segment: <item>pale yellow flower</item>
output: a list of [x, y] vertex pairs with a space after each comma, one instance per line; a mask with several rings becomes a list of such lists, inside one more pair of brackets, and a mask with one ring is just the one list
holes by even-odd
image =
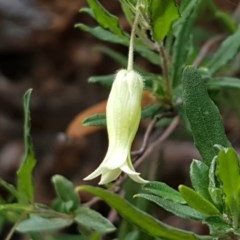
[[139, 126], [141, 115], [141, 101], [143, 89], [143, 79], [139, 74], [132, 70], [121, 69], [116, 75], [108, 100], [106, 110], [106, 116], [109, 144], [107, 153], [103, 161], [96, 170], [83, 180], [90, 180], [101, 175], [101, 179], [99, 184], [106, 184], [113, 181], [118, 178], [122, 171], [129, 175], [130, 178], [139, 183], [146, 183], [147, 181], [140, 177], [138, 172], [135, 171], [131, 159], [131, 146]]

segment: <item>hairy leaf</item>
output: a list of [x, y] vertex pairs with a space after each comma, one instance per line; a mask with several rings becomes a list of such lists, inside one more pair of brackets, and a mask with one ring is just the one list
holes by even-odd
[[187, 66], [184, 71], [182, 79], [183, 87], [183, 102], [185, 109], [186, 115], [190, 123], [191, 129], [195, 144], [201, 155], [205, 163], [209, 166], [214, 156], [218, 154], [218, 150], [213, 146], [216, 144], [226, 147], [231, 146], [225, 134], [222, 119], [218, 109], [214, 103], [209, 96], [207, 90], [205, 82], [202, 76], [201, 71], [191, 66]]

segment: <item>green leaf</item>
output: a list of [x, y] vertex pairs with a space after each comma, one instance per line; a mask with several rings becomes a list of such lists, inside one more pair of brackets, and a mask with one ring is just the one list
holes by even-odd
[[193, 24], [196, 18], [197, 14], [198, 7], [199, 7], [202, 0], [190, 0], [192, 1], [188, 1], [188, 5], [184, 9], [184, 10], [181, 14], [181, 16], [178, 21], [175, 22], [173, 26], [173, 32], [176, 39], [175, 40], [172, 52], [173, 52], [172, 73], [172, 84], [174, 88], [178, 86], [181, 80], [181, 76], [184, 65], [185, 66], [188, 59], [189, 52], [191, 45], [191, 34], [193, 26]]
[[160, 110], [163, 110], [161, 105], [157, 104], [150, 104], [143, 108], [141, 117], [142, 119], [151, 118], [160, 113], [161, 112], [163, 112]]
[[218, 154], [218, 150], [213, 146], [216, 144], [226, 147], [231, 146], [225, 134], [224, 128], [221, 116], [218, 109], [214, 103], [209, 96], [207, 90], [205, 82], [202, 76], [201, 71], [191, 66], [187, 66], [184, 70], [182, 79], [183, 87], [183, 102], [187, 118], [188, 118], [190, 125], [195, 144], [203, 159], [205, 163], [209, 166], [214, 156]]
[[109, 75], [99, 76], [91, 76], [88, 80], [89, 83], [99, 83], [106, 87], [110, 88], [112, 85], [115, 75], [113, 74]]
[[166, 184], [162, 182], [158, 182], [154, 181], [146, 184], [142, 187], [143, 192], [144, 192], [150, 195], [151, 194], [155, 195], [161, 198], [168, 200], [170, 200], [177, 203], [186, 203], [186, 202], [182, 197], [180, 193], [176, 190], [172, 188]]
[[1, 186], [10, 193], [13, 197], [17, 197], [18, 192], [17, 191], [14, 185], [11, 184], [7, 182], [3, 179], [0, 178], [0, 186]]
[[23, 221], [18, 225], [16, 229], [17, 231], [25, 233], [30, 232], [45, 232], [57, 230], [69, 226], [73, 223], [73, 220], [70, 218], [46, 218], [33, 214], [31, 214], [29, 218]]
[[213, 74], [222, 67], [227, 64], [230, 60], [234, 58], [234, 57], [237, 53], [240, 46], [240, 24], [236, 32], [227, 38], [221, 45], [217, 52], [212, 56], [210, 61], [209, 62], [206, 66], [209, 70], [210, 73]]
[[220, 213], [218, 209], [210, 202], [192, 189], [186, 186], [182, 185], [180, 185], [179, 188], [179, 190], [183, 198], [185, 199], [189, 206], [204, 214], [209, 215], [220, 215]]
[[211, 197], [208, 190], [209, 184], [209, 177], [208, 179], [209, 173], [209, 168], [206, 164], [201, 161], [197, 160], [193, 160], [190, 167], [190, 176], [192, 184], [196, 192], [200, 194], [203, 197], [210, 201], [212, 201]]
[[65, 206], [64, 207], [66, 211], [63, 211], [69, 213], [74, 211], [75, 210], [79, 207], [80, 201], [79, 196], [75, 191], [74, 185], [69, 180], [64, 177], [59, 175], [56, 175], [52, 177], [52, 181], [59, 200], [61, 204]]
[[124, 218], [140, 228], [142, 230], [153, 236], [159, 237], [168, 240], [179, 240], [186, 239], [184, 240], [208, 239], [210, 240], [210, 238], [193, 234], [193, 233], [177, 229], [169, 226], [161, 222], [144, 212], [134, 206], [127, 201], [123, 199], [117, 195], [101, 188], [89, 186], [79, 186], [76, 191], [86, 191], [91, 193], [99, 197], [103, 200], [110, 206], [113, 208]]
[[121, 37], [124, 37], [125, 35], [120, 27], [118, 18], [109, 12], [100, 4], [98, 0], [88, 0], [88, 3], [90, 7], [94, 14], [94, 16], [98, 23], [103, 27], [110, 30], [112, 32]]
[[202, 220], [207, 216], [205, 216], [202, 214], [186, 205], [175, 202], [153, 195], [141, 193], [134, 196], [136, 197], [140, 197], [148, 200], [154, 203], [163, 208], [167, 211], [177, 216], [188, 219], [195, 220]]
[[217, 158], [217, 175], [221, 183], [224, 194], [224, 199], [228, 213], [232, 216], [233, 220], [233, 225], [235, 229], [238, 225], [240, 214], [240, 185], [239, 162], [239, 158], [237, 154], [233, 148], [227, 148], [220, 150], [220, 151]]
[[212, 199], [216, 206], [218, 206], [218, 209], [222, 209], [223, 207], [223, 202], [222, 197], [223, 193], [221, 187], [220, 189], [220, 184], [218, 179], [216, 176], [216, 167], [217, 161], [216, 163], [217, 156], [215, 156], [212, 161], [210, 166], [209, 173], [209, 188], [208, 186], [209, 193]]
[[211, 90], [225, 88], [235, 88], [240, 89], [240, 79], [231, 77], [216, 77], [207, 82], [207, 88]]
[[[82, 124], [85, 126], [106, 126], [106, 115], [104, 114], [96, 114], [92, 115], [83, 120]], [[159, 113], [159, 109], [160, 111], [162, 107], [160, 105], [156, 104], [152, 105], [149, 105], [144, 108], [143, 107], [141, 119], [149, 118], [153, 117], [156, 113]]]
[[80, 226], [80, 230], [84, 229], [84, 231], [90, 233], [94, 232], [98, 232], [103, 234], [112, 232], [116, 230], [115, 226], [107, 219], [97, 212], [89, 208], [85, 207], [80, 207], [76, 212], [75, 220]]
[[123, 38], [119, 38], [119, 36], [107, 30], [106, 30], [99, 26], [95, 27], [90, 27], [84, 24], [80, 23], [79, 23], [74, 26], [82, 30], [90, 33], [97, 38], [104, 41], [116, 43], [122, 44], [126, 46], [127, 46], [128, 41], [128, 37]]
[[[129, 37], [121, 38], [117, 35], [113, 33], [98, 26], [96, 27], [90, 27], [84, 24], [80, 23], [78, 24], [76, 24], [75, 27], [79, 28], [84, 31], [88, 32], [97, 38], [104, 41], [120, 44], [125, 46], [128, 47], [129, 43]], [[159, 55], [154, 52], [150, 50], [144, 45], [139, 41], [141, 40], [136, 40], [135, 43], [135, 50], [142, 56], [148, 60], [152, 63], [158, 65], [160, 64], [160, 60]]]
[[231, 226], [221, 217], [217, 216], [212, 216], [207, 218], [203, 221], [203, 222], [209, 226], [210, 230], [210, 234], [212, 235], [216, 235], [220, 236], [221, 235], [225, 235], [232, 230]]
[[85, 126], [106, 126], [106, 115], [104, 114], [95, 114], [83, 120], [82, 124]]
[[180, 17], [174, 0], [151, 0], [149, 4], [149, 11], [151, 22], [153, 34], [155, 41], [162, 41], [166, 35], [167, 35], [170, 30], [173, 21]]
[[35, 155], [34, 154], [33, 145], [30, 133], [31, 126], [30, 119], [30, 101], [31, 97], [32, 89], [30, 89], [25, 93], [24, 98], [24, 149], [24, 155], [20, 166], [17, 172], [17, 181], [18, 201], [21, 203], [33, 203], [34, 199], [34, 190], [32, 172], [36, 163]]

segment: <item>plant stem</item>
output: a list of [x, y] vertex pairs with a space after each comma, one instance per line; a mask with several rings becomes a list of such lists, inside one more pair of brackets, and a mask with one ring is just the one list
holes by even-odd
[[136, 9], [137, 9], [136, 12], [135, 18], [133, 23], [130, 37], [129, 47], [128, 58], [128, 63], [127, 70], [131, 70], [133, 69], [133, 65], [134, 49], [134, 43], [136, 30], [140, 14], [140, 9], [139, 11], [138, 3]]
[[167, 102], [171, 103], [172, 94], [171, 85], [168, 73], [168, 59], [164, 48], [162, 43], [161, 43], [158, 45], [158, 49], [160, 54], [162, 58], [162, 69], [164, 81], [165, 82], [166, 98]]

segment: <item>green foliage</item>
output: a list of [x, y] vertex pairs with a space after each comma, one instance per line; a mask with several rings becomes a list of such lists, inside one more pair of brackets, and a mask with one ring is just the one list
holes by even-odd
[[162, 223], [156, 219], [144, 212], [134, 206], [125, 200], [119, 197], [119, 196], [101, 188], [89, 186], [81, 186], [77, 187], [77, 191], [86, 191], [91, 193], [101, 198], [113, 208], [118, 211], [119, 214], [126, 219], [131, 222], [135, 225], [141, 228], [141, 230], [146, 231], [148, 234], [168, 240], [195, 239], [208, 239], [208, 238], [198, 236], [192, 233], [174, 228]]
[[[136, 194], [138, 188], [129, 184], [119, 185], [109, 185], [107, 189], [89, 186], [80, 186], [76, 188], [71, 181], [60, 175], [53, 176], [52, 181], [56, 196], [50, 206], [35, 202], [34, 194], [33, 171], [36, 163], [30, 131], [30, 102], [32, 90], [28, 90], [24, 96], [24, 155], [16, 177], [16, 186], [0, 178], [0, 185], [7, 193], [7, 197], [0, 197], [0, 229], [4, 229], [5, 223], [10, 223], [14, 225], [7, 238], [9, 240], [14, 230], [28, 235], [32, 239], [63, 240], [100, 240], [106, 234], [116, 231], [119, 240], [125, 239], [136, 240], [158, 240], [162, 239], [171, 240], [197, 240], [238, 239], [240, 234], [240, 178], [239, 157], [226, 136], [222, 118], [216, 105], [209, 96], [213, 92], [219, 92], [225, 89], [240, 89], [240, 81], [229, 68], [240, 48], [240, 26], [236, 27], [230, 16], [219, 9], [212, 1], [194, 0], [182, 0], [179, 7], [174, 0], [121, 0], [120, 5], [125, 16], [132, 27], [135, 16], [139, 13], [139, 21], [136, 27], [135, 52], [147, 62], [143, 65], [154, 69], [154, 73], [135, 63], [134, 68], [143, 76], [145, 89], [152, 94], [154, 100], [142, 109], [142, 118], [157, 119], [162, 113], [171, 112], [173, 116], [179, 115], [184, 121], [185, 127], [189, 127], [196, 146], [203, 160], [193, 160], [190, 167], [191, 188], [181, 184], [177, 190], [162, 182], [152, 181], [142, 186], [140, 191]], [[96, 26], [89, 26], [84, 23], [77, 23], [76, 27], [91, 34], [100, 40], [128, 47], [130, 38], [129, 34], [120, 24], [119, 18], [111, 13], [97, 0], [87, 0], [88, 6], [80, 10], [81, 14], [87, 14], [96, 21]], [[208, 52], [203, 57], [202, 61], [198, 61], [204, 51], [200, 41], [196, 47], [191, 39], [197, 36], [193, 29], [198, 27], [195, 23], [199, 15], [199, 8], [205, 10], [203, 2], [216, 18], [230, 33], [214, 53]], [[150, 209], [150, 202], [181, 218], [198, 221], [207, 224], [210, 230], [209, 236], [201, 236], [191, 232], [169, 226], [147, 213]], [[93, 194], [106, 203], [120, 214], [122, 218], [116, 227], [106, 218], [97, 211], [91, 208], [91, 203], [82, 204], [79, 193], [84, 191]], [[110, 48], [102, 46], [94, 49], [106, 55], [122, 66], [119, 68], [126, 68], [128, 61], [128, 57]], [[93, 76], [89, 78], [89, 83], [98, 83], [110, 89], [114, 78], [114, 73], [103, 76]], [[96, 114], [84, 120], [83, 124], [87, 126], [106, 126], [106, 119], [105, 114]], [[119, 186], [125, 190], [126, 194], [123, 198], [111, 191]], [[76, 227], [75, 235], [65, 233], [64, 230], [72, 226]], [[156, 125], [151, 131], [163, 126]], [[147, 142], [153, 138], [145, 139], [147, 133], [144, 138]], [[226, 98], [221, 101], [226, 102]], [[155, 71], [159, 67], [159, 71]]]
[[188, 1], [188, 4], [184, 3], [186, 7], [182, 10], [181, 14], [181, 18], [179, 18], [178, 22], [177, 20], [173, 26], [173, 33], [176, 39], [173, 47], [172, 54], [173, 54], [172, 59], [173, 57], [172, 64], [172, 84], [174, 88], [178, 86], [180, 84], [182, 71], [187, 62], [189, 56], [191, 45], [192, 45], [191, 40], [191, 36], [193, 25], [197, 15], [197, 11], [199, 6], [200, 6], [201, 0], [190, 0], [192, 1]]
[[208, 62], [207, 67], [208, 68], [210, 73], [213, 74], [223, 66], [236, 55], [238, 50], [240, 47], [240, 25], [235, 33], [234, 33], [230, 36], [223, 42], [218, 50], [212, 57], [210, 61]]
[[204, 214], [212, 216], [216, 215], [220, 215], [220, 213], [218, 209], [210, 202], [203, 197], [192, 189], [186, 186], [182, 185], [180, 185], [179, 188], [179, 190], [181, 194], [190, 207], [191, 207]]
[[48, 218], [39, 216], [40, 215], [31, 214], [28, 219], [27, 219], [23, 221], [17, 226], [16, 230], [20, 232], [25, 232], [23, 233], [31, 232], [52, 231], [66, 227], [72, 224], [74, 220], [70, 219], [66, 218], [67, 219], [61, 218], [51, 218], [53, 217]]
[[221, 117], [218, 109], [214, 103], [209, 96], [207, 90], [206, 86], [201, 70], [196, 69], [190, 66], [189, 66], [184, 69], [182, 80], [183, 88], [183, 99], [186, 115], [190, 123], [191, 129], [195, 144], [199, 151], [202, 157], [204, 162], [209, 166], [212, 160], [218, 151], [214, 146], [216, 143], [225, 147], [231, 146], [225, 134]]
[[85, 235], [89, 235], [89, 233], [95, 232], [102, 233], [102, 234], [111, 232], [115, 231], [116, 228], [114, 226], [109, 220], [105, 218], [97, 212], [89, 208], [85, 207], [80, 207], [76, 212], [75, 221], [79, 224], [79, 228], [82, 230], [80, 231], [85, 233]]
[[34, 190], [32, 172], [34, 167], [36, 163], [30, 131], [31, 126], [30, 123], [30, 101], [32, 90], [30, 89], [25, 93], [24, 98], [24, 143], [25, 147], [24, 154], [20, 168], [18, 169], [17, 176], [17, 181], [18, 201], [21, 203], [33, 203], [34, 199]]
[[174, 21], [179, 18], [179, 14], [174, 0], [151, 0], [149, 6], [149, 14], [151, 21], [153, 36], [154, 40], [158, 42], [163, 40], [165, 36], [169, 33], [173, 21]]

